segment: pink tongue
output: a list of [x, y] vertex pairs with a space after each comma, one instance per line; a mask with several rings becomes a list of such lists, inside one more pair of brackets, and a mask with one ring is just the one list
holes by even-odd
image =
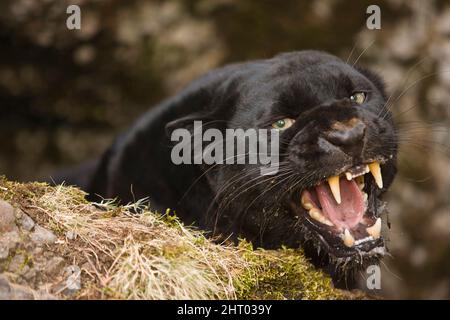
[[341, 177], [340, 183], [341, 204], [338, 204], [334, 198], [327, 183], [322, 183], [315, 188], [321, 205], [323, 214], [338, 227], [350, 229], [356, 226], [360, 222], [365, 210], [365, 205], [363, 195], [354, 180], [349, 181]]

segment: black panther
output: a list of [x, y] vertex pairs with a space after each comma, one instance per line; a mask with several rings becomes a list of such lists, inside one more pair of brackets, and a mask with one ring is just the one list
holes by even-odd
[[[148, 197], [152, 209], [164, 212], [170, 207], [186, 224], [193, 224], [218, 235], [235, 239], [242, 237], [263, 248], [301, 247], [317, 266], [351, 270], [381, 258], [386, 252], [384, 203], [379, 199], [393, 181], [396, 171], [396, 131], [391, 115], [386, 107], [386, 94], [382, 80], [374, 72], [351, 65], [332, 55], [316, 51], [302, 51], [281, 54], [269, 59], [229, 65], [212, 71], [192, 83], [178, 94], [153, 108], [144, 115], [108, 149], [100, 160], [69, 176], [59, 178], [71, 184], [78, 184], [88, 192], [91, 199], [116, 198], [125, 203]], [[254, 165], [234, 164], [204, 165], [175, 165], [171, 160], [171, 133], [178, 128], [192, 129], [193, 121], [201, 121], [209, 128], [216, 128], [222, 131], [228, 128], [264, 128], [280, 130], [279, 172], [270, 176], [261, 175]]]

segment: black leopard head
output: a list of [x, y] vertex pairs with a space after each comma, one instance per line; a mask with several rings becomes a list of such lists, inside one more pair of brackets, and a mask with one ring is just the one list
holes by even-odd
[[314, 51], [304, 51], [279, 55], [272, 59], [234, 66], [224, 79], [202, 94], [209, 97], [207, 110], [183, 119], [183, 124], [193, 120], [199, 120], [223, 132], [227, 129], [273, 129], [279, 131], [279, 171], [273, 175], [261, 175], [259, 165], [233, 164], [201, 165], [202, 176], [206, 176], [213, 195], [208, 211], [208, 226], [218, 233], [246, 238], [263, 247], [274, 248], [284, 245], [291, 247], [303, 247], [308, 254], [322, 257], [342, 265], [360, 265], [381, 257], [386, 253], [385, 240], [386, 218], [384, 204], [379, 197], [390, 187], [396, 172], [396, 131], [390, 114], [386, 108], [386, 96], [381, 79], [370, 71], [353, 66], [332, 55]]

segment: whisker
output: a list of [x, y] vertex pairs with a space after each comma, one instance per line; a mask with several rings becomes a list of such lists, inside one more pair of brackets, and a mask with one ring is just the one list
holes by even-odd
[[[379, 113], [378, 116], [384, 119], [387, 115], [389, 111], [393, 104], [394, 104], [400, 99], [411, 89], [417, 85], [421, 82], [429, 78], [439, 74], [441, 73], [450, 72], [450, 70], [443, 70], [445, 71], [435, 72], [426, 75], [419, 79], [415, 81], [400, 93], [390, 105], [387, 105], [388, 102], [386, 103], [385, 104]], [[385, 113], [382, 115], [383, 111]]]
[[363, 55], [375, 42], [375, 40], [373, 40], [361, 53], [357, 58], [352, 65], [354, 67], [358, 62]]

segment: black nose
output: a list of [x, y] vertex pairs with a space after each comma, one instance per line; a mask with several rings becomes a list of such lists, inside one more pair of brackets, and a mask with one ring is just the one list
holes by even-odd
[[355, 153], [356, 151], [360, 151], [363, 145], [363, 139], [365, 134], [366, 126], [362, 121], [356, 118], [353, 118], [349, 120], [344, 122], [337, 122], [333, 123], [330, 130], [324, 133], [324, 138], [331, 143], [336, 146], [340, 147], [345, 152], [349, 154]]

